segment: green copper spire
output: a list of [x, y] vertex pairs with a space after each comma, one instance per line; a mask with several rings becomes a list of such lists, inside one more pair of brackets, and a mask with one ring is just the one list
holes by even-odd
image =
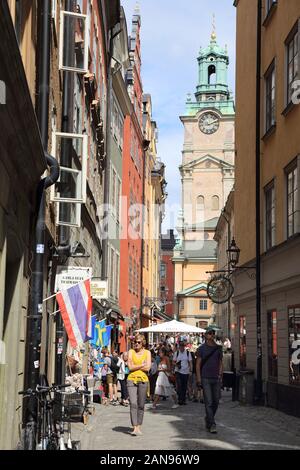
[[200, 47], [198, 59], [198, 82], [195, 95], [196, 103], [189, 98], [186, 103], [186, 114], [190, 115], [194, 115], [202, 108], [216, 108], [223, 114], [235, 114], [234, 103], [231, 96], [228, 85], [228, 71], [229, 59], [227, 47], [223, 48], [218, 45], [215, 24], [215, 15], [213, 15], [212, 31], [209, 45], [205, 48]]

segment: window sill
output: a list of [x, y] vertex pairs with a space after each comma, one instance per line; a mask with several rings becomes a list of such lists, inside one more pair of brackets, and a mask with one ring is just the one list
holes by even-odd
[[274, 123], [266, 132], [262, 138], [263, 141], [267, 140], [270, 136], [274, 134], [276, 130], [276, 123]]
[[263, 26], [266, 27], [267, 27], [271, 20], [277, 8], [277, 1], [273, 3], [266, 16], [263, 22]]
[[297, 106], [292, 102], [290, 102], [282, 112], [281, 114], [285, 117]]

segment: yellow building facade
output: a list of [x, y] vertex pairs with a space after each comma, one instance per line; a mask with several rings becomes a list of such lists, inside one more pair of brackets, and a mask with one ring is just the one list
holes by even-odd
[[[279, 0], [275, 2], [237, 0], [235, 4], [237, 9], [237, 73], [236, 96], [236, 170], [234, 218], [236, 243], [241, 250], [240, 266], [258, 266], [260, 270], [260, 282], [250, 279], [246, 272], [236, 274], [234, 300], [239, 340], [236, 346], [236, 367], [254, 369], [257, 378], [259, 374], [259, 359], [262, 365], [262, 388], [263, 398], [268, 405], [299, 416], [300, 373], [299, 369], [300, 345], [300, 217], [299, 183], [300, 167], [299, 153], [300, 149], [299, 120], [300, 116], [299, 97], [299, 71], [300, 5], [298, 0]], [[256, 188], [256, 163], [260, 171], [259, 183]], [[260, 306], [261, 329], [259, 324], [258, 305]], [[257, 63], [260, 69], [257, 77]], [[246, 54], [244, 44], [248, 44]], [[261, 48], [258, 42], [261, 35]]]

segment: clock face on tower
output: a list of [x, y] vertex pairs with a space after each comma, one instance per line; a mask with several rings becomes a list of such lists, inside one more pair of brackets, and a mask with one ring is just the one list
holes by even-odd
[[216, 132], [218, 130], [219, 126], [219, 118], [215, 113], [209, 112], [205, 112], [199, 119], [199, 128], [203, 133], [208, 134], [212, 134]]

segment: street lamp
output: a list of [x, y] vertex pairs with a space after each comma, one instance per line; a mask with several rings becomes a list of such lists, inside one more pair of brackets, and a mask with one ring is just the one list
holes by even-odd
[[238, 263], [239, 262], [240, 250], [236, 244], [235, 239], [233, 238], [230, 246], [227, 250], [227, 254], [228, 260], [229, 265], [234, 268]]

